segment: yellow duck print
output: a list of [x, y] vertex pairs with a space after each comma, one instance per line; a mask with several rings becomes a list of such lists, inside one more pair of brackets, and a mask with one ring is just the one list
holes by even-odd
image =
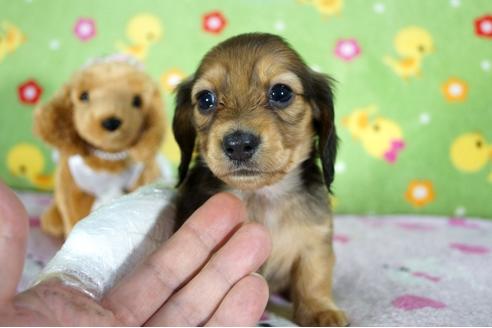
[[397, 160], [400, 153], [405, 147], [405, 143], [402, 131], [399, 125], [395, 122], [381, 116], [372, 117], [377, 111], [377, 107], [373, 105], [356, 109], [348, 116], [342, 118], [342, 123], [350, 132], [354, 138], [359, 140], [366, 151], [371, 156], [385, 161], [390, 164], [394, 164]]
[[423, 57], [433, 52], [434, 50], [434, 44], [431, 35], [425, 30], [419, 27], [412, 26], [402, 29], [396, 36], [394, 42], [395, 49], [400, 56], [397, 60], [389, 56], [385, 56], [383, 60], [388, 66], [392, 68], [394, 72], [402, 78], [405, 79], [416, 76], [420, 76]]
[[0, 62], [9, 54], [17, 50], [26, 40], [24, 35], [19, 28], [7, 21], [3, 21], [0, 25]]
[[36, 146], [25, 143], [21, 143], [12, 148], [7, 155], [7, 166], [12, 175], [25, 178], [33, 185], [40, 189], [51, 190], [54, 185], [53, 175], [43, 173], [45, 166], [45, 161], [42, 153]]
[[124, 53], [131, 55], [139, 60], [143, 60], [147, 57], [150, 47], [162, 37], [163, 33], [163, 28], [160, 21], [156, 16], [149, 14], [139, 14], [131, 19], [127, 26], [126, 34], [131, 43], [127, 44], [122, 42], [117, 43], [118, 49]]
[[343, 7], [343, 0], [298, 0], [300, 3], [305, 4], [310, 4], [314, 6], [318, 12], [319, 12], [326, 17], [331, 16], [338, 15], [340, 14]]
[[343, 1], [341, 0], [313, 0], [313, 3], [316, 9], [322, 14], [328, 16], [336, 15], [340, 14], [341, 11], [343, 6]]
[[[488, 144], [484, 136], [479, 133], [466, 133], [457, 137], [453, 142], [450, 149], [450, 157], [453, 164], [458, 170], [467, 173], [472, 173], [480, 171], [485, 167], [488, 162], [492, 163], [492, 145]], [[488, 181], [492, 183], [492, 171], [488, 177]]]
[[0, 63], [1, 63], [7, 54], [6, 38], [0, 33]]

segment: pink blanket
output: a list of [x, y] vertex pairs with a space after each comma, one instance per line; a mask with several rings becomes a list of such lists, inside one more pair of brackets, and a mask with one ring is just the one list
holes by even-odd
[[[335, 218], [335, 231], [334, 240], [337, 262], [335, 271], [334, 292], [336, 301], [347, 313], [353, 326], [492, 326], [492, 221], [458, 218], [394, 216], [377, 217], [341, 216]], [[26, 207], [30, 216], [31, 227], [24, 271], [18, 290], [24, 290], [61, 245], [63, 241], [50, 238], [39, 230], [39, 215], [48, 204], [51, 198], [48, 194], [18, 193]], [[263, 326], [294, 325], [288, 320], [291, 304], [273, 294], [268, 310], [259, 324]]]

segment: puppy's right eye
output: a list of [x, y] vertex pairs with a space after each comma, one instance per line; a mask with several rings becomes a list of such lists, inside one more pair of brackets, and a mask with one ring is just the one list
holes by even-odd
[[84, 91], [80, 94], [79, 99], [80, 101], [84, 102], [88, 102], [89, 100], [89, 93], [86, 91]]
[[292, 101], [293, 97], [293, 93], [292, 89], [288, 86], [284, 84], [275, 84], [270, 90], [268, 96], [270, 105], [276, 108], [280, 108], [281, 109], [287, 107]]
[[215, 94], [212, 91], [206, 90], [200, 92], [197, 96], [197, 100], [198, 106], [201, 112], [205, 113], [209, 113], [216, 109], [216, 105], [217, 107], [217, 102]]

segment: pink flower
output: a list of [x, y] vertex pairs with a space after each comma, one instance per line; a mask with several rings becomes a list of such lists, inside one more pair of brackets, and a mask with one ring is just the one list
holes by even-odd
[[486, 38], [492, 38], [492, 17], [491, 15], [487, 15], [476, 19], [474, 23], [475, 23], [475, 32], [478, 36]]
[[339, 39], [336, 44], [334, 54], [341, 59], [346, 61], [350, 61], [354, 59], [360, 55], [361, 49], [356, 39]]
[[226, 27], [227, 23], [226, 19], [220, 11], [215, 11], [213, 12], [207, 13], [207, 14], [203, 16], [203, 20], [202, 25], [204, 31], [214, 34], [218, 34], [222, 32], [222, 30]]
[[19, 99], [22, 103], [32, 105], [36, 104], [39, 100], [43, 91], [42, 87], [34, 80], [28, 80], [20, 85], [18, 88], [18, 95]]
[[79, 18], [75, 24], [74, 29], [74, 33], [78, 39], [79, 38], [82, 42], [88, 41], [94, 37], [95, 37], [96, 33], [96, 25], [94, 20], [90, 18]]

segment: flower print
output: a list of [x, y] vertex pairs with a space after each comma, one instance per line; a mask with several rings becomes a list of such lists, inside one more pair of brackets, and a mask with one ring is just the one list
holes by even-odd
[[337, 57], [345, 61], [351, 61], [360, 55], [361, 49], [358, 42], [354, 39], [339, 39], [336, 44], [334, 52]]
[[467, 96], [468, 92], [468, 86], [466, 82], [460, 79], [456, 78], [449, 78], [442, 86], [442, 91], [446, 100], [450, 102], [460, 102], [465, 100]]
[[433, 186], [432, 182], [428, 180], [412, 180], [408, 186], [405, 196], [406, 200], [411, 204], [416, 207], [422, 207], [433, 201], [435, 197]]
[[76, 21], [73, 32], [78, 39], [84, 42], [88, 41], [95, 37], [96, 33], [96, 25], [94, 20], [90, 18], [80, 18]]
[[227, 25], [227, 21], [223, 14], [219, 11], [216, 11], [205, 14], [203, 17], [203, 19], [202, 26], [204, 31], [214, 34], [220, 34], [226, 26]]
[[43, 91], [42, 87], [34, 80], [28, 80], [20, 85], [18, 88], [18, 95], [19, 99], [22, 103], [31, 105], [36, 104], [39, 100]]
[[180, 70], [174, 68], [170, 70], [161, 75], [160, 81], [163, 89], [168, 92], [173, 92], [176, 87], [183, 79], [186, 75]]
[[488, 38], [492, 38], [492, 16], [490, 15], [486, 15], [476, 19], [474, 23], [475, 27], [475, 33], [480, 37]]

